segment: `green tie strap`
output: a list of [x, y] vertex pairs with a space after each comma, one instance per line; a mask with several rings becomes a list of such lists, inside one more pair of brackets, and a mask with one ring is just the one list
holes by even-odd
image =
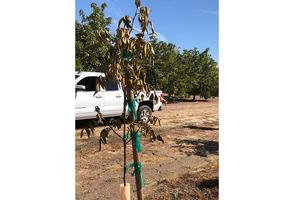
[[127, 103], [128, 105], [128, 107], [127, 112], [129, 113], [133, 111], [134, 121], [137, 119], [137, 110], [138, 104], [136, 96], [132, 101]]
[[135, 173], [138, 173], [140, 175], [141, 179], [141, 187], [144, 187], [144, 181], [142, 173], [142, 163], [140, 162], [138, 162], [137, 167], [137, 169], [135, 168], [134, 163], [130, 163], [126, 165], [125, 166], [125, 171], [128, 173], [131, 168], [134, 168], [134, 170], [131, 174], [133, 177]]
[[141, 136], [141, 133], [140, 132], [136, 132], [135, 135], [135, 140], [137, 152], [142, 152], [142, 148], [140, 136]]
[[137, 151], [137, 152], [141, 153], [139, 152], [142, 152], [141, 137], [141, 132], [135, 131], [133, 129], [129, 130], [131, 131], [131, 138], [135, 137], [133, 138], [135, 138], [135, 143]]

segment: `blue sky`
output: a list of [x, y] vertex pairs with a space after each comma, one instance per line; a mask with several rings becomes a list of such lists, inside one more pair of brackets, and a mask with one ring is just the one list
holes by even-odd
[[[210, 52], [213, 58], [218, 62], [219, 60], [219, 40], [218, 36], [219, 28], [219, 9], [218, 0], [141, 0], [143, 6], [150, 7], [151, 11], [150, 18], [152, 20], [155, 29], [158, 34], [158, 39], [166, 42], [170, 42], [183, 49], [190, 49], [197, 48], [201, 51], [205, 50], [205, 48], [210, 48]], [[114, 22], [111, 26], [111, 32], [116, 30], [117, 22], [123, 15], [133, 15], [135, 10], [134, 0], [76, 0], [76, 19], [80, 19], [78, 12], [82, 8], [87, 15], [91, 12], [90, 4], [93, 2], [97, 3], [98, 5], [104, 2], [107, 3], [107, 7], [105, 11], [107, 17], [113, 17]]]

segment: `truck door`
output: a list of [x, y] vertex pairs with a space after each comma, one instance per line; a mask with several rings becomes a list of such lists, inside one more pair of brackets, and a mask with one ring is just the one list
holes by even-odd
[[104, 99], [100, 92], [99, 91], [96, 95], [95, 93], [97, 76], [89, 76], [81, 79], [77, 84], [77, 85], [81, 85], [85, 86], [86, 89], [83, 91], [77, 91], [76, 94], [76, 109], [75, 107], [76, 120], [85, 119], [89, 119], [96, 118], [95, 106], [99, 106], [101, 111], [101, 109], [104, 105]]
[[117, 82], [109, 79], [103, 91], [104, 101], [105, 112], [106, 112], [108, 116], [121, 116], [123, 112], [123, 103], [124, 101], [123, 92], [121, 88]]

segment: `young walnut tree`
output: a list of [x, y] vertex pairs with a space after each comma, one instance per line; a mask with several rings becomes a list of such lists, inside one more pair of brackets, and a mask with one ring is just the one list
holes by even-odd
[[[98, 122], [107, 126], [100, 132], [99, 147], [101, 151], [101, 144], [106, 144], [109, 133], [114, 133], [123, 141], [124, 159], [124, 175], [123, 177], [124, 185], [126, 185], [126, 173], [132, 167], [135, 178], [138, 199], [142, 200], [142, 189], [143, 185], [142, 168], [142, 164], [139, 160], [139, 154], [143, 150], [140, 141], [141, 135], [150, 137], [150, 141], [158, 140], [164, 143], [164, 141], [160, 135], [157, 135], [149, 124], [154, 125], [158, 122], [160, 126], [160, 120], [154, 116], [150, 116], [148, 125], [138, 120], [137, 113], [138, 103], [135, 97], [138, 91], [144, 91], [149, 96], [151, 86], [146, 83], [146, 75], [143, 66], [138, 64], [142, 61], [154, 65], [154, 59], [155, 53], [150, 41], [155, 39], [156, 34], [154, 30], [153, 25], [149, 18], [150, 10], [147, 6], [142, 6], [140, 0], [135, 0], [136, 11], [133, 17], [126, 15], [119, 20], [115, 36], [112, 36], [107, 29], [96, 30], [98, 40], [103, 44], [107, 44], [109, 48], [106, 58], [109, 65], [105, 73], [106, 79], [102, 81], [101, 77], [97, 80], [96, 93], [100, 90], [100, 85], [105, 85], [105, 80], [112, 79], [119, 82], [124, 92], [123, 127], [123, 135], [118, 134], [117, 129], [121, 128], [121, 120], [112, 120], [108, 122], [104, 119], [101, 113], [101, 108], [96, 107]], [[126, 163], [126, 145], [131, 141], [132, 147], [133, 163]], [[126, 106], [129, 114], [128, 119], [130, 123], [127, 127], [125, 121]], [[89, 134], [94, 132], [93, 126], [89, 125], [85, 130]]]

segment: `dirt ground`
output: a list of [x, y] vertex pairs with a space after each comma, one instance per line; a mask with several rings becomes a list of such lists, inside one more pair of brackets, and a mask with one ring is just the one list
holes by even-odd
[[[154, 130], [162, 136], [165, 142], [164, 144], [158, 141], [150, 142], [148, 138], [142, 137], [141, 141], [143, 150], [140, 156], [140, 160], [143, 165], [143, 175], [145, 185], [143, 189], [144, 200], [195, 199], [215, 200], [218, 199], [219, 183], [218, 166], [219, 151], [218, 132], [219, 128], [218, 99], [216, 98], [208, 101], [184, 102], [169, 104], [160, 111], [152, 113], [161, 119], [161, 126], [155, 126]], [[111, 200], [115, 200], [119, 199], [119, 186], [123, 181], [123, 154], [122, 141], [116, 136], [110, 133], [107, 145], [102, 145], [102, 149], [100, 153], [98, 144], [99, 134], [103, 127], [97, 127], [95, 135], [88, 139], [86, 135], [80, 138], [80, 133], [81, 129], [76, 129], [76, 199], [81, 200], [92, 200], [96, 199]], [[126, 177], [131, 186], [132, 199], [136, 199], [135, 186], [134, 178], [129, 172]], [[132, 162], [131, 144], [127, 146], [127, 163]]]

